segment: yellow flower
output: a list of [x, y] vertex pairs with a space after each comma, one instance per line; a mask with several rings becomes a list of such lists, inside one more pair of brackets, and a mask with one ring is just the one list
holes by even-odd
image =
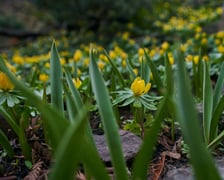
[[82, 54], [81, 50], [76, 50], [74, 53], [73, 57], [75, 62], [77, 62], [81, 59], [82, 55]]
[[2, 72], [0, 72], [0, 89], [6, 91], [14, 89], [14, 86], [11, 82], [6, 74]]
[[137, 77], [131, 85], [131, 89], [133, 92], [135, 96], [140, 96], [146, 93], [150, 90], [151, 86], [151, 83], [147, 83], [145, 86], [145, 81], [143, 80], [139, 77]]
[[197, 55], [193, 57], [193, 62], [196, 64], [198, 64], [199, 60], [199, 56]]
[[126, 67], [126, 61], [124, 60], [122, 60], [122, 66], [125, 67]]
[[170, 64], [173, 65], [174, 63], [174, 59], [172, 53], [168, 53], [168, 59]]
[[81, 86], [81, 82], [82, 83], [80, 79], [78, 78], [74, 79], [76, 78], [74, 78], [72, 79], [74, 84], [77, 89]]
[[224, 45], [219, 45], [218, 48], [217, 48], [219, 53], [224, 53]]
[[15, 73], [16, 71], [16, 67], [7, 62], [6, 63], [7, 67], [9, 68], [11, 72]]
[[206, 55], [205, 55], [201, 58], [205, 61], [209, 61], [209, 57]]
[[40, 74], [39, 76], [39, 80], [43, 82], [47, 82], [49, 78], [49, 76], [45, 74]]
[[167, 50], [169, 47], [169, 43], [167, 41], [163, 42], [163, 44], [161, 46], [161, 47], [163, 50]]
[[138, 50], [138, 54], [139, 56], [143, 56], [144, 54], [144, 49], [143, 48], [139, 48]]
[[98, 62], [98, 67], [102, 70], [104, 68], [105, 64], [101, 61]]
[[193, 58], [194, 57], [190, 54], [189, 53], [185, 59], [187, 62], [192, 62]]
[[115, 59], [117, 55], [116, 55], [115, 51], [111, 51], [110, 50], [109, 55], [112, 59]]
[[47, 61], [44, 65], [45, 67], [49, 69], [50, 67], [50, 63], [48, 62]]
[[202, 46], [203, 45], [206, 45], [208, 41], [207, 38], [203, 38], [201, 41]]

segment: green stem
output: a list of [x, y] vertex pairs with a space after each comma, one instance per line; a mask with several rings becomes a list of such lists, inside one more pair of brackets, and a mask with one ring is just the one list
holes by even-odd
[[144, 137], [144, 108], [135, 108], [135, 121], [139, 124], [141, 128], [140, 131], [141, 137]]

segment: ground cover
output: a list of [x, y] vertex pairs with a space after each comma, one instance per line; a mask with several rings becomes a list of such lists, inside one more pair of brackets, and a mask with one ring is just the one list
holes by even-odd
[[[221, 6], [210, 7], [204, 6], [195, 10], [190, 8], [178, 7], [179, 17], [175, 17], [167, 11], [156, 20], [152, 28], [154, 33], [146, 32], [137, 36], [135, 24], [127, 23], [128, 31], [117, 33], [108, 44], [108, 38], [103, 42], [104, 36], [98, 37], [101, 41], [94, 43], [96, 39], [95, 34], [91, 31], [83, 33], [76, 31], [70, 32], [64, 31], [51, 33], [46, 37], [41, 37], [22, 47], [7, 50], [1, 54], [0, 94], [1, 134], [1, 176], [17, 179], [37, 179], [46, 178], [51, 173], [50, 179], [70, 178], [75, 176], [83, 179], [92, 176], [96, 178], [108, 178], [107, 173], [97, 154], [92, 141], [92, 132], [104, 135], [110, 151], [111, 163], [106, 162], [107, 169], [113, 172], [116, 179], [139, 178], [147, 178], [156, 179], [164, 177], [170, 166], [177, 167], [192, 163], [197, 179], [209, 176], [217, 178], [218, 174], [212, 161], [210, 150], [216, 156], [220, 156], [223, 152], [222, 148], [223, 128], [222, 121], [223, 101], [223, 81], [224, 31], [205, 32], [203, 28], [208, 23], [219, 19], [222, 13]], [[119, 129], [123, 129], [133, 133], [143, 141], [138, 155], [134, 154], [127, 162], [127, 171], [125, 164], [128, 159], [124, 159], [120, 146], [126, 142], [120, 142]], [[196, 103], [198, 107], [198, 114], [193, 110]], [[81, 43], [81, 36], [85, 36], [85, 43]], [[71, 168], [61, 166], [69, 163]], [[169, 4], [165, 3], [166, 10], [170, 8]], [[200, 174], [207, 169], [208, 174]]]

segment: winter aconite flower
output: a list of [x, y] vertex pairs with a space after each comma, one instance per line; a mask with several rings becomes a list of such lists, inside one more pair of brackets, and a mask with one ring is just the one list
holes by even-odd
[[4, 91], [8, 91], [14, 89], [14, 85], [12, 83], [9, 79], [7, 75], [2, 72], [0, 72], [0, 89]]
[[155, 110], [157, 109], [156, 105], [157, 103], [155, 102], [159, 100], [163, 97], [159, 96], [151, 96], [147, 93], [150, 89], [151, 87], [151, 83], [147, 83], [147, 85], [144, 80], [139, 77], [137, 77], [133, 82], [131, 85], [131, 88], [126, 88], [123, 90], [116, 91], [115, 93], [118, 94], [116, 98], [114, 99], [113, 103], [114, 105], [118, 104], [121, 106], [126, 106], [131, 104], [134, 106], [132, 107], [139, 108], [144, 107], [147, 109], [151, 110]]
[[151, 83], [147, 83], [145, 86], [145, 81], [143, 80], [139, 77], [137, 77], [131, 85], [131, 89], [133, 92], [135, 96], [141, 96], [141, 95], [146, 93], [150, 90], [151, 86]]

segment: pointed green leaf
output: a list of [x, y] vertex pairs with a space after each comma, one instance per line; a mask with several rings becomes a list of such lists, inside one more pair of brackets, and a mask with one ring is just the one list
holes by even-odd
[[63, 105], [62, 82], [62, 70], [60, 62], [60, 58], [54, 41], [51, 48], [50, 66], [50, 73], [51, 91], [51, 101], [52, 105], [58, 109], [59, 111], [63, 112], [64, 108], [63, 109]]
[[14, 153], [12, 146], [11, 146], [9, 141], [7, 137], [1, 129], [0, 130], [0, 143], [5, 150], [6, 150], [7, 154], [9, 157], [13, 157]]
[[177, 67], [176, 82], [176, 91], [177, 95], [176, 100], [176, 111], [177, 119], [180, 123], [182, 132], [184, 136], [185, 142], [189, 145], [190, 151], [191, 162], [193, 167], [196, 179], [221, 179], [217, 169], [214, 162], [205, 145], [202, 139], [202, 135], [200, 133], [199, 120], [198, 122], [197, 115], [195, 105], [193, 100], [193, 96], [191, 92], [190, 81], [186, 71], [184, 62], [185, 62], [184, 58], [182, 55], [180, 50], [176, 50], [174, 53], [174, 58], [177, 63]]
[[109, 150], [114, 168], [115, 176], [116, 174], [116, 179], [120, 179], [123, 180], [128, 179], [126, 167], [125, 162], [122, 151], [121, 142], [119, 135], [118, 128], [118, 127], [115, 116], [113, 112], [112, 105], [110, 101], [108, 90], [107, 90], [103, 79], [98, 69], [93, 52], [91, 49], [90, 56], [90, 65], [89, 70], [91, 81], [93, 91], [95, 95], [96, 101], [98, 105], [99, 110], [105, 132], [106, 139], [108, 144]]
[[210, 77], [208, 64], [205, 61], [204, 64], [204, 68], [203, 85], [203, 125], [204, 135], [206, 143], [208, 143], [210, 140], [210, 136], [209, 138], [210, 133], [210, 129], [212, 117], [213, 109], [213, 93], [211, 81]]

